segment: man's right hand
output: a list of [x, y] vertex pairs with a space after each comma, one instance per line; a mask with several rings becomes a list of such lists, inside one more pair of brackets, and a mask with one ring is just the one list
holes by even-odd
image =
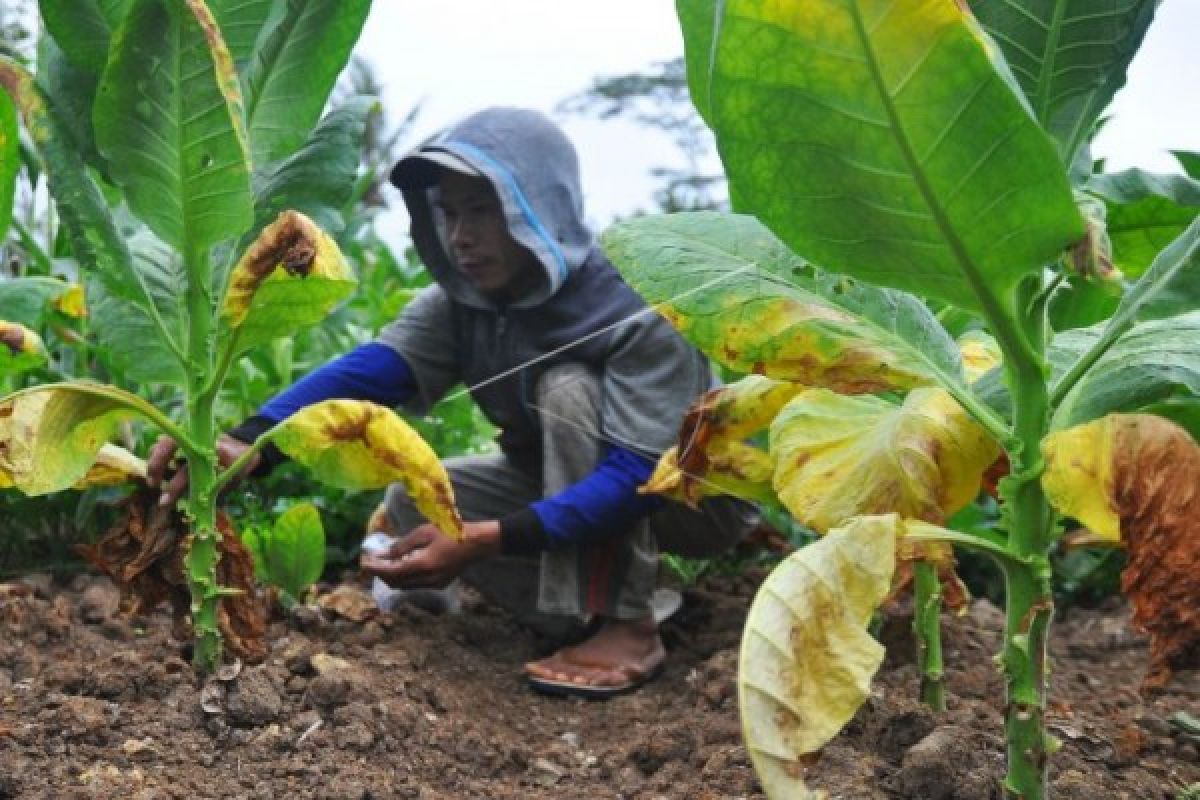
[[[188, 488], [188, 475], [186, 463], [172, 463], [178, 447], [173, 438], [163, 435], [152, 446], [147, 461], [147, 481], [150, 487], [162, 487], [159, 504], [163, 506], [173, 506]], [[217, 462], [221, 468], [227, 468], [233, 463], [248, 449], [250, 445], [224, 433], [219, 438], [216, 445]], [[225, 488], [253, 472], [258, 466], [262, 457], [257, 454], [249, 460], [239, 476]]]

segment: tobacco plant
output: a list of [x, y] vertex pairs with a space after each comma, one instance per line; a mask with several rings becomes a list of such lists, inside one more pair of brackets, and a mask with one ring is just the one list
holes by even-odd
[[[341, 226], [340, 210], [351, 195], [369, 100], [319, 117], [368, 13], [369, 0], [42, 0], [40, 8], [47, 35], [40, 44], [37, 74], [0, 58], [0, 109], [16, 108], [39, 154], [71, 250], [87, 279], [88, 303], [97, 340], [127, 379], [139, 387], [169, 387], [181, 396], [174, 417], [128, 389], [79, 381], [49, 384], [19, 391], [0, 401], [0, 476], [29, 495], [69, 488], [88, 475], [122, 423], [137, 419], [176, 439], [189, 473], [184, 566], [198, 667], [211, 671], [222, 659], [223, 599], [238, 590], [218, 584], [218, 561], [239, 549], [217, 522], [217, 493], [271, 440], [322, 479], [345, 488], [377, 487], [402, 479], [447, 534], [460, 530], [444, 473], [429, 448], [389, 410], [364, 403], [333, 401], [306, 409], [265, 434], [242, 459], [228, 467], [217, 462], [215, 402], [233, 363], [247, 351], [316, 323], [354, 290], [355, 278], [327, 229]], [[132, 507], [147, 530], [171, 531], [172, 521]], [[6, 156], [0, 178], [12, 171], [11, 148]]]
[[[1152, 663], [1143, 686], [1150, 691], [1200, 659], [1200, 549], [1189, 527], [1199, 511], [1200, 446], [1166, 416], [1188, 423], [1200, 382], [1200, 185], [1187, 176], [1095, 175], [1087, 141], [1154, 17], [1154, 0], [789, 0], [677, 0], [693, 102], [715, 132], [737, 214], [689, 214], [642, 218], [610, 228], [603, 244], [628, 281], [684, 334], [718, 362], [749, 377], [709, 394], [687, 415], [678, 446], [665, 455], [647, 488], [693, 504], [705, 495], [777, 496], [797, 520], [825, 536], [784, 561], [762, 586], [750, 611], [742, 643], [738, 693], [747, 747], [769, 797], [817, 797], [802, 785], [803, 759], [834, 737], [866, 698], [883, 650], [864, 630], [876, 608], [903, 585], [915, 582], [926, 701], [939, 702], [938, 606], [963, 602], [953, 571], [953, 546], [989, 554], [1004, 575], [1007, 619], [999, 662], [1008, 688], [1006, 798], [1047, 798], [1047, 762], [1056, 745], [1046, 731], [1046, 646], [1053, 614], [1050, 554], [1063, 543], [1064, 520], [1078, 521], [1071, 544], [1124, 546], [1130, 555], [1121, 583], [1134, 604], [1134, 622], [1151, 633]], [[946, 522], [999, 475], [1000, 528], [953, 532]], [[966, 334], [952, 339], [941, 319], [966, 321]], [[746, 440], [763, 427], [770, 432], [765, 450]], [[1185, 169], [1195, 169], [1195, 155], [1179, 154]]]

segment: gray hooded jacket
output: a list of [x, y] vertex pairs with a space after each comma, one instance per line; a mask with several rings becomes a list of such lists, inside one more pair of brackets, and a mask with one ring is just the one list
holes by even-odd
[[[654, 459], [675, 441], [685, 408], [713, 382], [705, 357], [687, 343], [626, 284], [601, 252], [584, 222], [578, 160], [572, 144], [547, 117], [532, 111], [497, 108], [474, 114], [401, 160], [393, 173], [410, 213], [413, 242], [436, 283], [418, 294], [396, 321], [382, 331], [378, 340], [398, 352], [413, 370], [419, 391], [410, 407], [420, 414], [459, 382], [466, 384], [481, 409], [501, 431], [499, 444], [513, 462], [533, 475], [540, 474], [541, 436], [538, 414], [531, 404], [539, 377], [553, 365], [569, 362], [585, 364], [602, 379], [600, 434], [608, 444], [616, 444]], [[436, 204], [436, 161], [446, 162], [446, 154], [489, 179], [500, 198], [511, 236], [535, 254], [545, 273], [533, 291], [503, 309], [480, 293], [459, 273], [447, 244], [446, 227]]]

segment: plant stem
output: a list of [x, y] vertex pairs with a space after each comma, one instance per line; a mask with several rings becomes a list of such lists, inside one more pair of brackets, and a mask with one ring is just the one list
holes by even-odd
[[[1009, 770], [1003, 786], [1007, 800], [1046, 800], [1048, 746], [1043, 722], [1046, 704], [1046, 642], [1053, 609], [1050, 566], [1047, 554], [1051, 543], [1053, 515], [1045, 498], [1040, 479], [1044, 466], [1040, 446], [1050, 418], [1050, 398], [1038, 351], [1033, 359], [1014, 358], [1007, 366], [1014, 399], [1014, 433], [1020, 444], [1008, 454], [1014, 470], [1002, 489], [1009, 526], [1009, 550], [1014, 560], [1002, 562], [1006, 581], [1006, 625], [1002, 661], [1007, 689], [1006, 734]], [[1043, 311], [1028, 301], [1037, 295], [1038, 286], [1032, 282], [1021, 289], [1028, 294], [1016, 307], [1033, 310], [1022, 325], [1033, 348], [1045, 350], [1045, 323]]]
[[185, 562], [190, 593], [194, 644], [193, 663], [202, 672], [211, 672], [219, 665], [222, 655], [222, 640], [218, 622], [218, 605], [221, 593], [217, 578], [217, 567], [220, 556], [216, 515], [216, 474], [214, 406], [216, 391], [207, 391], [212, 368], [212, 307], [209, 286], [209, 264], [207, 251], [193, 250], [186, 254], [190, 288], [188, 300], [190, 322], [187, 359], [190, 366], [187, 403], [189, 433], [196, 447], [188, 453], [189, 493], [187, 512], [192, 528]]
[[925, 562], [918, 562], [914, 565], [915, 585], [915, 607], [913, 625], [918, 651], [918, 662], [921, 672], [921, 700], [936, 712], [946, 711], [946, 704], [940, 628], [940, 617], [942, 605], [941, 583], [935, 565]]

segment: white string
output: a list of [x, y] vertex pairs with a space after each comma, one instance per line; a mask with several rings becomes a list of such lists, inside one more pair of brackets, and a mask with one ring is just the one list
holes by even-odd
[[661, 308], [737, 275], [758, 266], [754, 263], [749, 263], [737, 269], [719, 276], [698, 286], [693, 287], [671, 298], [649, 306], [631, 315], [552, 350], [470, 386], [464, 388], [447, 396], [446, 400], [452, 400], [506, 378], [522, 370], [558, 355], [586, 341], [609, 332], [644, 315], [657, 312]]
[[[446, 400], [453, 400], [510, 376], [522, 370], [558, 355], [582, 343], [611, 331], [646, 314], [657, 312], [663, 307], [757, 267], [757, 263], [751, 262], [665, 300], [647, 307], [607, 326], [488, 378], [471, 386], [465, 387], [447, 396]], [[544, 415], [557, 420], [603, 442], [637, 452], [645, 450], [636, 444], [626, 443], [587, 428], [573, 420], [549, 411], [533, 402], [526, 401], [526, 405]], [[676, 468], [678, 472], [696, 482], [716, 490], [720, 494], [727, 494], [726, 489], [703, 477], [689, 472], [680, 467], [677, 461]], [[694, 438], [676, 451], [681, 454], [686, 452], [694, 443]], [[567, 383], [555, 388], [560, 390], [572, 384]]]

